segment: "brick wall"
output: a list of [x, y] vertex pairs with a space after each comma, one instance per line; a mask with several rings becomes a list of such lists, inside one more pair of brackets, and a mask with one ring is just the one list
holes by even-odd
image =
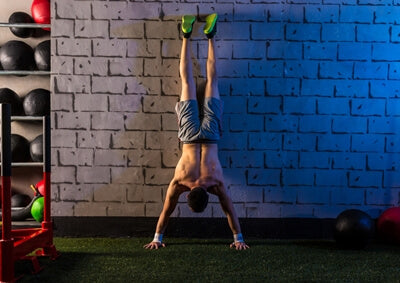
[[[53, 214], [57, 216], [140, 216], [155, 217], [159, 215], [166, 189], [180, 155], [174, 106], [180, 92], [180, 80], [178, 72], [180, 44], [179, 24], [181, 14], [192, 13], [203, 19], [206, 14], [217, 11], [220, 16], [217, 39], [220, 89], [225, 104], [224, 131], [220, 146], [220, 156], [229, 189], [240, 217], [333, 217], [346, 208], [360, 208], [376, 217], [382, 209], [400, 203], [400, 63], [400, 2], [396, 0], [292, 0], [284, 1], [254, 0], [197, 2], [161, 1], [155, 2], [54, 0], [52, 30], [53, 150]], [[199, 21], [193, 34], [193, 54], [196, 80], [200, 83], [205, 77], [206, 43]], [[200, 217], [223, 217], [217, 198], [212, 196], [210, 205]], [[183, 197], [173, 215], [179, 217], [192, 216]]]

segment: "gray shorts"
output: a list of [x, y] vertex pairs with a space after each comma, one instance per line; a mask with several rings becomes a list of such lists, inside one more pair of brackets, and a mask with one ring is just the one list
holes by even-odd
[[181, 101], [177, 103], [175, 109], [178, 116], [178, 123], [179, 127], [178, 134], [178, 138], [184, 143], [217, 143], [221, 136], [222, 132], [222, 123], [223, 101], [215, 98], [205, 98], [204, 105], [200, 105], [200, 110], [197, 100], [191, 100]]

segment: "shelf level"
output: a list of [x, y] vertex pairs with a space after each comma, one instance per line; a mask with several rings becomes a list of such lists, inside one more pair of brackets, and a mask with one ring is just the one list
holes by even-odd
[[22, 71], [24, 70], [18, 71], [13, 71], [1, 70], [0, 73], [0, 75], [22, 75], [20, 76], [28, 75], [32, 75], [47, 76], [51, 74], [50, 71]]
[[12, 24], [10, 23], [6, 23], [0, 22], [0, 27], [13, 27], [30, 28], [51, 28], [51, 24], [45, 24], [27, 23], [16, 23]]

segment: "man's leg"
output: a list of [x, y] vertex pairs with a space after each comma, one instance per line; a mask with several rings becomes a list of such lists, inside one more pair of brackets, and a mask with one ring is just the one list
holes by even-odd
[[220, 98], [218, 86], [218, 79], [216, 67], [215, 41], [214, 38], [210, 38], [212, 39], [208, 39], [208, 48], [207, 69], [207, 80], [205, 92], [205, 97], [207, 98], [211, 97], [219, 99]]
[[191, 44], [189, 38], [183, 38], [182, 46], [181, 51], [180, 68], [180, 72], [182, 87], [180, 101], [191, 100], [196, 100], [196, 88], [194, 79], [193, 75], [193, 71], [191, 53]]

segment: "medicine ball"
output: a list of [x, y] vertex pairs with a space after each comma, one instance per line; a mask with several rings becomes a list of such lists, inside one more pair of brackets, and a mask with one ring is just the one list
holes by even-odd
[[12, 162], [26, 162], [30, 160], [29, 145], [29, 141], [24, 137], [20, 135], [16, 134], [11, 134], [11, 148]]
[[31, 116], [42, 116], [49, 115], [50, 113], [50, 92], [47, 90], [39, 88], [40, 89], [35, 89], [31, 91], [24, 97], [23, 102], [23, 108], [26, 115]]
[[44, 197], [38, 197], [34, 202], [31, 208], [31, 213], [33, 217], [36, 221], [41, 222], [43, 221], [44, 205]]
[[[8, 22], [11, 24], [22, 23], [32, 23], [34, 22], [31, 16], [28, 14], [24, 12], [15, 12], [10, 15]], [[33, 29], [31, 28], [17, 27], [10, 27], [10, 31], [16, 36], [22, 38], [27, 38], [33, 35]]]
[[344, 211], [337, 216], [335, 226], [334, 237], [337, 243], [343, 248], [358, 249], [365, 247], [372, 239], [374, 235], [374, 222], [370, 216], [366, 213], [360, 210], [354, 209], [350, 209]]
[[400, 243], [400, 207], [394, 207], [386, 210], [382, 213], [378, 219], [377, 226], [378, 234], [381, 240], [388, 243]]
[[2, 66], [4, 70], [12, 70], [10, 71], [19, 70], [31, 70], [35, 69], [35, 65], [33, 53], [33, 49], [27, 44], [21, 41], [15, 40], [11, 40], [13, 41], [9, 41], [2, 46], [0, 50], [0, 61]]
[[17, 116], [23, 114], [23, 111], [21, 99], [14, 91], [8, 88], [0, 88], [0, 103], [7, 103], [11, 105], [11, 115], [13, 116]]
[[[31, 7], [31, 13], [33, 18], [36, 23], [41, 24], [50, 24], [50, 1], [48, 0], [33, 0]], [[51, 30], [48, 28], [43, 28], [46, 30]]]
[[43, 160], [43, 135], [40, 135], [30, 142], [30, 155], [32, 160], [36, 162], [42, 162]]
[[25, 207], [31, 202], [31, 198], [27, 195], [23, 194], [13, 194], [11, 198], [11, 207]]
[[36, 65], [39, 71], [40, 70], [45, 71], [49, 71], [50, 69], [50, 40], [47, 40], [42, 42], [37, 45], [34, 51], [34, 57]]

